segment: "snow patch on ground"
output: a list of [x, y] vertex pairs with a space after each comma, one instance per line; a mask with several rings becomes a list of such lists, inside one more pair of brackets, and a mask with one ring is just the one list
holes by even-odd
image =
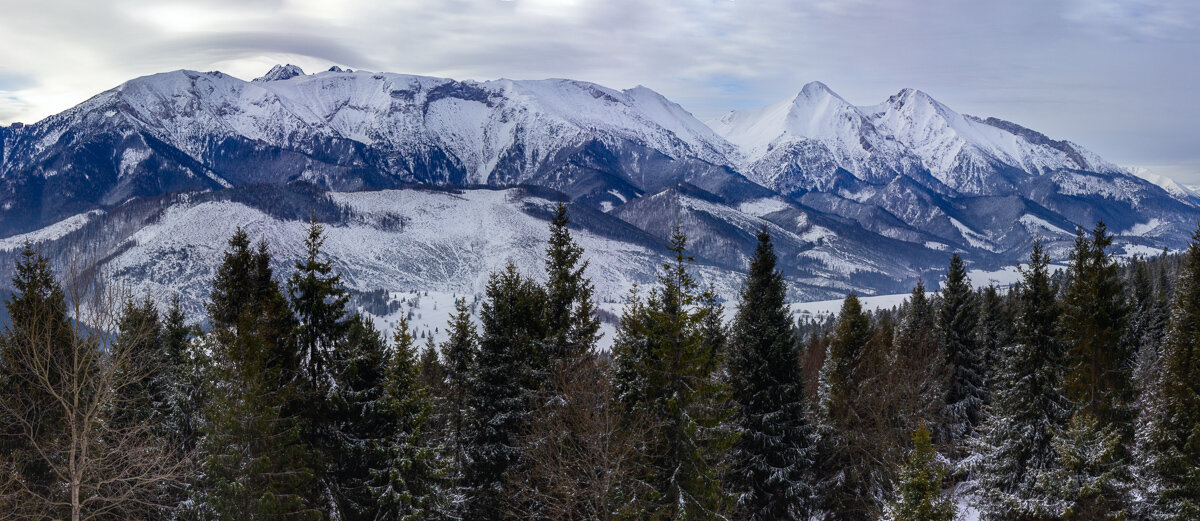
[[1157, 218], [1152, 218], [1148, 222], [1135, 224], [1128, 230], [1121, 234], [1123, 235], [1129, 235], [1140, 236], [1148, 234], [1167, 223]]
[[744, 213], [757, 217], [761, 217], [782, 210], [789, 208], [791, 205], [783, 201], [773, 198], [763, 198], [744, 202], [738, 206], [738, 210]]
[[1031, 233], [1036, 233], [1036, 229], [1039, 228], [1054, 233], [1059, 233], [1069, 235], [1073, 234], [1060, 227], [1054, 225], [1042, 218], [1031, 214], [1026, 214], [1018, 219]]
[[33, 243], [47, 242], [59, 239], [81, 228], [89, 222], [93, 217], [105, 213], [101, 210], [93, 210], [88, 212], [77, 214], [40, 229], [30, 232], [0, 239], [0, 250], [10, 251], [22, 248], [26, 241]]

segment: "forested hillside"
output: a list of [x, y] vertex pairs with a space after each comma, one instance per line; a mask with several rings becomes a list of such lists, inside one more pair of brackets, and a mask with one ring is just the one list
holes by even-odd
[[204, 328], [188, 324], [178, 297], [130, 293], [83, 262], [56, 269], [35, 243], [27, 243], [17, 262], [0, 355], [0, 519], [309, 520], [948, 520], [977, 514], [982, 520], [1196, 520], [1200, 508], [1200, 231], [1184, 253], [1120, 261], [1111, 254], [1112, 235], [1101, 222], [1090, 232], [1078, 229], [1066, 272], [1053, 274], [1041, 242], [1036, 243], [1016, 287], [973, 289], [961, 257], [951, 255], [937, 294], [918, 283], [903, 306], [868, 313], [851, 293], [834, 320], [797, 322], [787, 307], [788, 289], [768, 227], [758, 233], [737, 301], [725, 302], [695, 278], [688, 237], [676, 227], [654, 284], [633, 287], [624, 304], [611, 350], [599, 350], [600, 322], [586, 252], [568, 230], [567, 206], [557, 206], [541, 265], [508, 265], [492, 273], [480, 302], [459, 301], [441, 344], [418, 342], [403, 319], [390, 339], [352, 306], [345, 282], [323, 250], [327, 230], [315, 220], [308, 227], [286, 278], [276, 274], [268, 245], [240, 228], [227, 241], [207, 294]]

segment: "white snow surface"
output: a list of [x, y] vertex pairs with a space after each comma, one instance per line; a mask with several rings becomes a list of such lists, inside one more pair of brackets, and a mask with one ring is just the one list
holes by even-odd
[[103, 214], [103, 210], [93, 210], [71, 216], [41, 229], [0, 239], [0, 250], [10, 251], [22, 248], [26, 242], [34, 243], [54, 241], [63, 237], [70, 233], [83, 227], [94, 217]]
[[727, 164], [735, 148], [678, 105], [644, 86], [621, 91], [586, 82], [562, 79], [470, 81], [391, 73], [329, 71], [306, 75], [284, 67], [250, 83], [219, 72], [174, 71], [133, 79], [53, 118], [84, 118], [93, 113], [115, 112], [113, 117], [137, 120], [159, 138], [198, 159], [211, 139], [238, 136], [286, 148], [298, 148], [316, 137], [348, 139], [395, 150], [417, 150], [430, 145], [443, 146], [471, 174], [468, 182], [485, 183], [500, 157], [520, 142], [526, 169], [531, 171], [564, 143], [582, 143], [590, 139], [626, 140], [646, 146], [674, 158], [695, 157], [714, 164]]
[[936, 178], [949, 187], [964, 193], [985, 193], [990, 189], [989, 178], [998, 165], [1008, 165], [1036, 175], [1063, 169], [1075, 169], [1109, 173], [1124, 173], [1123, 169], [1072, 143], [1067, 144], [1079, 153], [1077, 158], [1055, 147], [1032, 142], [1024, 136], [958, 113], [919, 90], [904, 89], [883, 103], [872, 106], [854, 106], [818, 81], [805, 86], [795, 98], [760, 108], [734, 111], [709, 123], [717, 133], [739, 148], [743, 163], [753, 163], [788, 141], [814, 140], [825, 146], [839, 165], [862, 179], [865, 166], [872, 160], [890, 162], [901, 172], [906, 158], [914, 157]]
[[[453, 296], [482, 296], [489, 275], [513, 262], [522, 273], [540, 280], [544, 278], [544, 252], [549, 233], [548, 224], [522, 211], [523, 204], [544, 205], [548, 211], [556, 202], [534, 198], [518, 198], [519, 189], [463, 191], [459, 193], [405, 189], [370, 192], [331, 192], [333, 200], [356, 211], [351, 225], [327, 227], [324, 248], [349, 288], [360, 291], [384, 290], [394, 292], [428, 291], [441, 312], [453, 307]], [[278, 279], [285, 279], [302, 256], [307, 223], [276, 218], [237, 202], [211, 201], [196, 204], [185, 202], [169, 207], [161, 218], [133, 234], [121, 252], [104, 266], [110, 279], [123, 281], [137, 294], [145, 292], [164, 301], [177, 292], [197, 299], [205, 297], [229, 237], [239, 225], [255, 240], [265, 239], [270, 247]], [[618, 303], [633, 285], [653, 286], [657, 268], [667, 261], [666, 251], [652, 251], [638, 245], [609, 239], [576, 229], [571, 233], [585, 250], [587, 273], [595, 285], [598, 300]], [[694, 273], [701, 282], [714, 284], [721, 296], [735, 299], [742, 275], [705, 265], [696, 265]], [[432, 318], [412, 324], [422, 330], [443, 327], [443, 314], [432, 314]], [[202, 311], [197, 300], [190, 305], [191, 319], [199, 319]]]
[[1155, 173], [1144, 167], [1131, 167], [1127, 169], [1130, 174], [1145, 180], [1163, 189], [1174, 197], [1183, 201], [1189, 201], [1198, 196], [1193, 189], [1185, 186], [1166, 176]]

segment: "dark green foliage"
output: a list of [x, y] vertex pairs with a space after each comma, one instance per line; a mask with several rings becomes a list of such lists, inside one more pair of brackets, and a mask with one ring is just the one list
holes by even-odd
[[658, 520], [677, 519], [721, 519], [730, 503], [721, 486], [722, 456], [735, 439], [721, 426], [729, 414], [723, 407], [727, 392], [714, 375], [721, 361], [724, 335], [719, 325], [721, 309], [710, 292], [701, 292], [688, 269], [691, 259], [685, 255], [686, 239], [677, 229], [672, 238], [672, 250], [676, 256], [674, 263], [665, 265], [659, 275], [660, 287], [652, 290], [644, 300], [635, 291], [625, 306], [614, 348], [617, 395], [630, 425], [648, 425], [646, 443], [639, 466], [634, 471], [635, 481], [643, 486], [629, 491], [636, 503], [637, 518]]
[[983, 519], [991, 521], [1052, 519], [1057, 515], [1053, 493], [1046, 478], [1046, 473], [1059, 467], [1059, 457], [1054, 445], [1054, 435], [1065, 428], [1069, 412], [1069, 405], [1059, 392], [1062, 376], [1062, 351], [1058, 331], [1058, 309], [1048, 270], [1048, 260], [1040, 242], [1036, 242], [1027, 268], [1021, 268], [1024, 279], [1018, 296], [1017, 343], [1002, 350], [996, 373], [992, 415], [986, 422], [981, 439], [973, 447], [980, 505]]
[[449, 338], [440, 346], [445, 374], [443, 392], [437, 396], [438, 412], [436, 422], [443, 429], [446, 446], [444, 452], [448, 461], [450, 482], [461, 484], [465, 464], [466, 450], [470, 429], [471, 413], [468, 402], [472, 376], [475, 372], [478, 343], [477, 332], [464, 298], [456, 301], [456, 310], [449, 323]]
[[955, 253], [946, 272], [947, 279], [942, 289], [937, 314], [937, 324], [946, 366], [950, 375], [946, 391], [945, 428], [949, 439], [956, 442], [971, 437], [980, 421], [985, 394], [983, 376], [984, 371], [976, 334], [978, 323], [978, 308], [975, 301], [975, 295], [961, 258]]
[[1047, 472], [1046, 480], [1051, 486], [1056, 506], [1063, 520], [1127, 520], [1128, 512], [1130, 476], [1128, 463], [1123, 457], [1126, 452], [1122, 426], [1104, 426], [1086, 411], [1079, 411], [1071, 420], [1066, 430], [1055, 438], [1055, 448], [1061, 459], [1061, 467]]
[[163, 320], [161, 342], [161, 352], [165, 368], [162, 373], [163, 385], [166, 389], [166, 399], [162, 406], [162, 418], [160, 430], [170, 441], [173, 448], [185, 454], [190, 454], [196, 448], [200, 433], [200, 416], [206, 400], [205, 395], [207, 364], [202, 361], [203, 355], [192, 348], [193, 329], [188, 324], [177, 293], [172, 299]]
[[820, 509], [828, 520], [858, 521], [878, 518], [878, 506], [875, 500], [879, 485], [878, 463], [871, 460], [872, 451], [864, 445], [870, 433], [878, 433], [875, 419], [858, 413], [868, 406], [872, 379], [878, 374], [882, 351], [877, 344], [885, 335], [878, 335], [856, 295], [852, 293], [844, 299], [821, 372], [820, 407], [818, 412]]
[[1161, 370], [1149, 399], [1147, 415], [1148, 422], [1139, 438], [1140, 450], [1146, 457], [1144, 474], [1148, 480], [1149, 509], [1154, 519], [1177, 521], [1200, 518], [1200, 229], [1195, 234], [1185, 254], [1174, 296], [1173, 313], [1168, 334], [1159, 363]]
[[758, 234], [758, 242], [742, 292], [730, 340], [728, 360], [729, 383], [734, 410], [732, 422], [739, 437], [732, 452], [728, 488], [738, 495], [736, 508], [737, 518], [749, 520], [807, 520], [813, 497], [811, 478], [814, 456], [811, 444], [811, 429], [808, 423], [798, 341], [786, 302], [786, 288], [782, 275], [776, 268], [776, 257], [770, 237], [765, 227]]
[[923, 421], [912, 435], [914, 448], [910, 451], [907, 463], [901, 467], [895, 493], [896, 500], [890, 507], [887, 518], [891, 521], [951, 521], [955, 515], [954, 505], [943, 491], [943, 483], [948, 472], [938, 459], [932, 443], [930, 433]]
[[565, 204], [559, 204], [551, 224], [551, 234], [546, 253], [546, 305], [547, 353], [554, 360], [578, 360], [589, 353], [598, 339], [600, 324], [593, 299], [593, 286], [584, 274], [589, 263], [580, 260], [584, 251], [572, 238], [567, 228], [569, 221]]
[[1119, 276], [1119, 266], [1104, 250], [1112, 244], [1112, 236], [1107, 232], [1104, 222], [1099, 222], [1089, 239], [1079, 228], [1069, 270], [1070, 282], [1064, 293], [1060, 333], [1066, 349], [1066, 373], [1064, 377], [1065, 396], [1084, 412], [1094, 417], [1102, 429], [1120, 425], [1130, 437], [1131, 406], [1135, 396], [1131, 375], [1134, 353], [1126, 335], [1129, 314], [1125, 299], [1125, 288]]
[[321, 519], [323, 513], [311, 503], [311, 495], [318, 485], [313, 458], [301, 437], [302, 421], [288, 410], [298, 394], [294, 377], [298, 368], [290, 336], [294, 330], [292, 314], [270, 270], [270, 256], [264, 243], [252, 253], [245, 233], [240, 230], [232, 238], [222, 266], [218, 270], [209, 311], [213, 327], [209, 337], [211, 344], [211, 398], [204, 411], [204, 438], [200, 449], [202, 478], [196, 490], [193, 504], [198, 517], [212, 519]]
[[322, 259], [321, 248], [324, 242], [324, 228], [313, 220], [309, 225], [304, 245], [305, 258], [295, 263], [295, 270], [287, 284], [291, 309], [297, 322], [294, 335], [295, 355], [299, 366], [296, 375], [296, 393], [288, 411], [302, 420], [301, 437], [314, 459], [319, 487], [313, 493], [312, 504], [321, 504], [331, 513], [338, 511], [337, 498], [344, 495], [334, 469], [339, 453], [345, 450], [343, 446], [354, 441], [345, 439], [336, 420], [340, 397], [333, 390], [341, 378], [340, 370], [346, 363], [340, 358], [347, 354], [345, 349], [346, 335], [351, 322], [347, 318], [348, 293], [342, 284], [340, 273], [334, 273], [330, 262]]
[[166, 357], [162, 349], [162, 327], [157, 309], [153, 301], [148, 296], [139, 301], [129, 299], [124, 304], [119, 318], [117, 342], [121, 351], [128, 354], [128, 364], [122, 368], [128, 374], [121, 379], [127, 383], [118, 391], [117, 408], [113, 413], [113, 421], [122, 426], [133, 426], [143, 422], [161, 426], [166, 408], [168, 391]]
[[342, 284], [340, 273], [334, 273], [330, 262], [322, 259], [321, 248], [324, 242], [324, 228], [315, 222], [309, 224], [305, 245], [306, 257], [295, 264], [295, 271], [289, 279], [287, 285], [291, 306], [297, 318], [296, 342], [303, 381], [317, 395], [324, 394], [327, 386], [332, 382], [333, 376], [328, 367], [335, 352], [345, 337], [349, 324], [346, 307], [350, 297]]
[[348, 320], [346, 337], [334, 360], [338, 384], [329, 399], [333, 415], [329, 420], [329, 432], [334, 435], [325, 457], [324, 471], [331, 486], [332, 500], [342, 518], [349, 520], [371, 520], [379, 518], [379, 496], [375, 488], [378, 475], [388, 473], [390, 466], [390, 438], [397, 429], [397, 419], [389, 411], [386, 384], [389, 359], [386, 343], [370, 319], [355, 314]]
[[995, 371], [1002, 350], [1013, 343], [1015, 331], [1008, 299], [1002, 295], [995, 285], [990, 285], [980, 291], [978, 300], [980, 308], [977, 332], [978, 349], [984, 370], [983, 379], [985, 383], [985, 402], [990, 403], [992, 390], [995, 384]]
[[437, 519], [440, 514], [438, 487], [441, 472], [429, 439], [432, 404], [428, 390], [420, 383], [420, 368], [415, 345], [406, 321], [402, 319], [394, 338], [393, 352], [388, 365], [382, 414], [391, 422], [382, 441], [387, 463], [375, 473], [372, 491], [378, 498], [380, 508], [374, 519], [409, 521]]
[[517, 441], [525, 431], [531, 399], [541, 383], [538, 376], [546, 374], [546, 355], [539, 349], [545, 336], [545, 324], [540, 320], [545, 304], [545, 293], [541, 286], [519, 274], [515, 266], [510, 263], [504, 271], [493, 274], [487, 285], [487, 297], [480, 314], [482, 328], [467, 400], [472, 415], [466, 448], [466, 466], [463, 478], [464, 494], [463, 517], [475, 520], [504, 519], [510, 510], [504, 505], [514, 494], [505, 484], [522, 459]]

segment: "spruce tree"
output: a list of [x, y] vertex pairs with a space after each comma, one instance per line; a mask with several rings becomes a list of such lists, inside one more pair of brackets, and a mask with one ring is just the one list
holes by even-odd
[[309, 225], [304, 245], [306, 253], [304, 259], [295, 263], [295, 269], [287, 284], [291, 308], [296, 318], [295, 345], [298, 364], [296, 395], [290, 410], [302, 419], [302, 436], [316, 462], [317, 479], [320, 484], [312, 501], [332, 513], [337, 512], [337, 498], [346, 494], [338, 490], [343, 484], [336, 479], [337, 454], [346, 450], [342, 445], [348, 443], [335, 420], [339, 397], [333, 389], [341, 390], [339, 368], [345, 365], [339, 357], [344, 356], [346, 336], [349, 325], [347, 307], [349, 296], [342, 284], [340, 273], [334, 273], [331, 262], [323, 259], [324, 228], [313, 220]]
[[1196, 231], [1183, 257], [1179, 277], [1175, 290], [1168, 336], [1161, 355], [1161, 370], [1150, 397], [1146, 423], [1139, 437], [1140, 452], [1145, 458], [1143, 474], [1149, 481], [1146, 487], [1150, 513], [1153, 519], [1176, 521], [1200, 518], [1200, 403], [1200, 230]]
[[599, 337], [600, 322], [595, 314], [596, 308], [592, 297], [594, 290], [591, 282], [585, 275], [588, 263], [582, 260], [583, 250], [573, 239], [568, 229], [569, 220], [566, 205], [560, 203], [551, 222], [551, 232], [546, 253], [545, 267], [547, 276], [546, 291], [546, 325], [549, 356], [556, 360], [578, 360], [590, 353]]
[[985, 402], [990, 404], [995, 383], [995, 374], [1001, 350], [1013, 343], [1014, 326], [1006, 297], [1002, 295], [994, 284], [990, 284], [981, 290], [979, 298], [980, 316], [976, 333], [980, 357], [984, 370], [983, 377], [985, 392]]
[[184, 454], [190, 454], [196, 447], [200, 432], [200, 417], [206, 398], [203, 392], [205, 385], [208, 364], [198, 359], [204, 354], [194, 352], [192, 344], [193, 328], [188, 325], [179, 294], [174, 294], [163, 318], [162, 346], [165, 368], [162, 375], [166, 396], [162, 412], [162, 428], [171, 441], [172, 447]]
[[295, 271], [288, 281], [288, 291], [292, 308], [297, 318], [296, 339], [303, 381], [317, 393], [323, 393], [327, 386], [333, 382], [334, 376], [328, 367], [337, 349], [344, 340], [349, 324], [347, 317], [347, 307], [349, 296], [342, 283], [340, 273], [334, 273], [330, 262], [322, 259], [321, 248], [325, 240], [323, 227], [314, 221], [309, 225], [304, 245], [306, 253], [305, 259], [296, 262]]
[[755, 520], [807, 520], [813, 497], [811, 474], [814, 454], [811, 445], [811, 429], [807, 421], [799, 345], [786, 301], [786, 286], [781, 272], [776, 269], [776, 257], [769, 233], [764, 225], [760, 231], [733, 325], [728, 359], [729, 383], [735, 409], [732, 420], [739, 438], [732, 452], [729, 488], [738, 494], [736, 509], [738, 519]]
[[957, 442], [972, 437], [980, 421], [985, 392], [983, 385], [983, 366], [977, 341], [978, 309], [974, 299], [975, 295], [961, 258], [954, 253], [947, 270], [937, 315], [937, 322], [945, 364], [949, 372], [950, 380], [946, 390], [946, 425], [948, 441]]
[[722, 406], [727, 392], [715, 376], [722, 354], [724, 333], [719, 323], [720, 308], [711, 292], [702, 292], [689, 271], [690, 257], [685, 254], [686, 238], [677, 227], [670, 242], [676, 261], [665, 265], [659, 275], [659, 285], [643, 300], [635, 289], [626, 305], [614, 347], [617, 396], [630, 425], [648, 425], [647, 446], [634, 480], [644, 487], [630, 492], [636, 505], [633, 509], [641, 519], [722, 519], [728, 507], [728, 499], [721, 487], [722, 455], [733, 442], [733, 436], [721, 427], [729, 414]]
[[1029, 265], [1021, 270], [1024, 279], [1019, 293], [1016, 343], [1002, 351], [996, 372], [992, 414], [985, 423], [981, 439], [973, 445], [973, 458], [977, 479], [977, 500], [983, 519], [989, 521], [1054, 519], [1059, 510], [1047, 479], [1047, 473], [1059, 467], [1060, 460], [1054, 445], [1054, 434], [1065, 428], [1070, 411], [1068, 404], [1059, 391], [1061, 385], [1063, 357], [1058, 331], [1058, 309], [1048, 267], [1049, 260], [1040, 241], [1035, 241]]
[[863, 310], [857, 295], [850, 293], [843, 302], [821, 371], [817, 430], [819, 442], [819, 503], [825, 519], [841, 521], [864, 521], [878, 517], [878, 509], [875, 501], [878, 477], [863, 445], [865, 433], [877, 432], [869, 420], [858, 414], [859, 407], [867, 406], [864, 397], [877, 368], [875, 363], [880, 354], [872, 342], [876, 335], [869, 316]]
[[233, 236], [213, 284], [212, 300], [208, 307], [213, 328], [200, 351], [211, 352], [211, 383], [206, 393], [211, 397], [204, 409], [203, 436], [200, 450], [201, 477], [189, 507], [195, 517], [214, 519], [321, 519], [323, 511], [311, 501], [311, 493], [317, 486], [313, 459], [301, 437], [301, 420], [288, 410], [295, 401], [296, 356], [290, 337], [294, 329], [293, 316], [270, 268], [270, 255], [264, 242], [253, 252], [245, 233], [239, 229]]
[[939, 462], [926, 424], [922, 421], [912, 435], [914, 448], [910, 452], [907, 462], [901, 467], [895, 492], [896, 500], [889, 508], [887, 519], [891, 521], [950, 521], [954, 519], [955, 513], [954, 505], [943, 491], [943, 484], [947, 474], [946, 468]]
[[1125, 458], [1126, 449], [1120, 429], [1105, 428], [1088, 412], [1081, 410], [1072, 417], [1066, 429], [1057, 435], [1054, 441], [1055, 449], [1061, 460], [1060, 466], [1047, 472], [1045, 479], [1050, 486], [1054, 500], [1051, 504], [1058, 509], [1059, 518], [1069, 520], [1124, 520], [1129, 518], [1130, 488], [1129, 462]]
[[445, 429], [446, 446], [444, 451], [448, 466], [446, 479], [455, 489], [451, 503], [456, 505], [461, 502], [461, 488], [465, 471], [466, 453], [470, 435], [470, 423], [472, 416], [469, 400], [472, 376], [475, 372], [478, 343], [477, 332], [464, 298], [455, 301], [456, 310], [448, 323], [449, 338], [440, 346], [445, 373], [443, 393], [438, 401], [437, 423]]
[[402, 318], [393, 338], [394, 342], [391, 359], [388, 364], [383, 409], [387, 417], [394, 423], [393, 428], [383, 440], [387, 464], [377, 470], [372, 491], [377, 495], [380, 507], [374, 519], [413, 521], [440, 518], [438, 481], [441, 475], [430, 440], [430, 423], [432, 404], [428, 391], [420, 382], [420, 368], [415, 345], [406, 320]]
[[349, 319], [346, 338], [338, 355], [334, 359], [338, 385], [330, 397], [333, 415], [330, 419], [337, 437], [327, 456], [326, 474], [335, 486], [332, 490], [336, 511], [343, 520], [377, 520], [381, 509], [377, 487], [379, 476], [388, 474], [392, 462], [390, 442], [398, 428], [398, 420], [389, 408], [387, 388], [389, 358], [386, 342], [371, 320], [361, 315], [354, 315]]
[[1084, 412], [1096, 419], [1100, 428], [1120, 428], [1128, 440], [1131, 435], [1132, 405], [1135, 395], [1131, 374], [1134, 353], [1126, 335], [1128, 312], [1124, 285], [1120, 278], [1119, 265], [1104, 251], [1113, 241], [1103, 222], [1099, 222], [1089, 238], [1079, 227], [1069, 270], [1070, 281], [1064, 293], [1060, 332], [1066, 348], [1065, 396]]
[[520, 274], [511, 262], [505, 270], [492, 275], [486, 289], [487, 298], [480, 313], [482, 330], [469, 387], [468, 402], [472, 416], [466, 447], [466, 466], [463, 478], [464, 494], [463, 517], [475, 520], [512, 519], [514, 508], [506, 503], [513, 497], [508, 481], [523, 460], [517, 442], [526, 430], [530, 401], [541, 384], [537, 376], [545, 374], [546, 358], [540, 347], [545, 335], [545, 326], [541, 318], [546, 296], [540, 285]]
[[147, 296], [140, 300], [127, 299], [122, 308], [118, 321], [118, 334], [116, 340], [122, 351], [129, 354], [129, 361], [121, 368], [129, 375], [121, 379], [128, 383], [117, 391], [119, 409], [113, 412], [113, 421], [120, 425], [131, 426], [143, 423], [156, 425], [155, 434], [164, 435], [161, 431], [168, 391], [165, 375], [167, 369], [165, 357], [162, 351], [162, 329], [156, 304]]
[[897, 332], [896, 345], [898, 351], [902, 354], [931, 348], [940, 352], [939, 341], [937, 337], [935, 308], [927, 295], [923, 281], [919, 279], [903, 309], [903, 320]]

